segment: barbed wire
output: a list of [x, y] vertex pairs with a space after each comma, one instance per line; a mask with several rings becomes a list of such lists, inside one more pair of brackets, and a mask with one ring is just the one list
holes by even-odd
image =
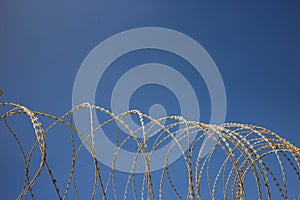
[[[300, 149], [268, 129], [250, 124], [228, 123], [216, 125], [187, 120], [180, 116], [168, 116], [157, 120], [136, 110], [131, 110], [117, 115], [101, 107], [84, 103], [75, 107], [60, 117], [38, 111], [34, 111], [22, 105], [10, 102], [2, 102], [0, 107], [7, 107], [0, 119], [16, 141], [24, 159], [25, 173], [23, 186], [17, 199], [21, 199], [26, 195], [35, 200], [35, 193], [33, 188], [44, 169], [51, 176], [51, 181], [58, 199], [67, 199], [71, 185], [75, 191], [77, 199], [89, 197], [81, 197], [75, 178], [75, 169], [79, 153], [85, 146], [91, 153], [95, 174], [91, 199], [95, 199], [98, 194], [104, 199], [128, 199], [129, 194], [135, 199], [164, 199], [164, 188], [169, 187], [179, 199], [244, 199], [248, 198], [269, 199], [276, 197], [279, 193], [281, 199], [289, 199], [289, 180], [287, 176], [287, 172], [293, 171], [297, 181], [300, 182]], [[47, 158], [46, 133], [58, 124], [63, 124], [70, 129], [72, 157], [71, 167], [66, 186], [62, 188], [58, 184]], [[110, 136], [113, 136], [116, 146], [113, 159], [108, 176], [103, 176], [100, 164], [96, 155], [95, 136], [98, 129], [103, 129], [113, 123], [117, 126], [110, 126]], [[121, 191], [116, 185], [117, 173], [115, 168], [120, 150], [128, 144], [135, 147], [136, 155], [126, 182], [125, 189]], [[18, 135], [9, 124], [7, 119], [19, 115], [25, 115], [30, 119], [36, 140], [30, 151], [26, 152]], [[99, 119], [100, 123], [99, 127], [91, 127], [91, 131], [87, 136], [76, 128], [73, 123], [73, 115], [80, 110], [85, 109], [107, 116]], [[176, 150], [180, 152], [186, 168], [186, 174], [187, 186], [182, 190], [182, 183], [178, 184], [175, 179], [176, 175], [172, 174], [168, 163], [171, 153]], [[164, 165], [160, 172], [159, 184], [154, 184], [154, 175], [151, 169], [151, 161], [156, 150], [162, 147], [166, 143], [170, 144], [164, 161]], [[138, 185], [135, 171], [139, 154], [144, 157], [145, 167], [142, 183]], [[40, 165], [31, 177], [30, 167], [33, 157], [33, 152], [38, 148], [40, 152]], [[140, 127], [132, 131], [124, 119], [129, 116], [139, 119]], [[204, 147], [209, 140], [216, 141], [207, 156], [203, 159]], [[253, 181], [256, 190], [256, 194], [247, 191], [249, 179]], [[47, 128], [43, 127], [41, 123], [42, 118], [55, 120]], [[122, 126], [130, 133], [125, 137], [120, 137]], [[188, 140], [188, 151], [183, 150], [181, 141]], [[84, 142], [76, 146], [74, 141], [77, 136]], [[137, 137], [137, 133], [142, 133], [143, 137]], [[109, 190], [114, 194], [108, 197]], [[94, 119], [90, 118], [91, 126]]]

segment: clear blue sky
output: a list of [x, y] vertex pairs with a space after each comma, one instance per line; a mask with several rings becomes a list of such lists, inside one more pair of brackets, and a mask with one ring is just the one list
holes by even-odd
[[[0, 5], [0, 88], [4, 91], [0, 101], [11, 101], [23, 104], [32, 109], [60, 115], [72, 108], [72, 88], [77, 71], [87, 54], [102, 41], [115, 34], [133, 28], [150, 26], [174, 29], [191, 37], [201, 44], [214, 60], [223, 78], [227, 96], [227, 112], [226, 121], [256, 124], [271, 129], [296, 145], [300, 146], [300, 78], [300, 1], [253, 1], [245, 3], [234, 1], [219, 2], [213, 1], [208, 2], [194, 1], [187, 2], [177, 1], [133, 1], [125, 2], [90, 0], [41, 1], [33, 0], [24, 1], [8, 0], [1, 0]], [[0, 199], [13, 199], [18, 191], [18, 186], [22, 186], [23, 171], [21, 155], [12, 137], [1, 128], [0, 141]], [[125, 63], [127, 67], [149, 62], [158, 62], [179, 65], [182, 60], [177, 60], [170, 55], [156, 51], [134, 53], [115, 62], [113, 68]], [[98, 87], [96, 104], [109, 108], [108, 100], [102, 97], [108, 97], [115, 77], [106, 77]], [[208, 123], [210, 114], [210, 101], [203, 82], [191, 76], [190, 81], [195, 84], [200, 83], [199, 87], [203, 89], [201, 105], [201, 120]], [[62, 152], [69, 138], [56, 133], [54, 138], [50, 138], [57, 147], [52, 153]], [[143, 100], [141, 91], [137, 91], [136, 98]], [[132, 100], [133, 107], [138, 107], [141, 102]], [[52, 163], [70, 164], [62, 159]], [[170, 107], [169, 114], [175, 114], [177, 109]], [[49, 190], [45, 185], [45, 191], [37, 191], [37, 196]], [[31, 140], [23, 136], [24, 142], [29, 144]], [[154, 89], [148, 88], [151, 96], [155, 94]], [[40, 179], [41, 187], [48, 178]], [[62, 168], [61, 175], [67, 171]], [[49, 191], [49, 200], [53, 193]], [[91, 161], [86, 158], [88, 166]], [[187, 76], [193, 72], [186, 72]], [[154, 98], [154, 103], [159, 100]], [[21, 125], [16, 122], [15, 126]]]

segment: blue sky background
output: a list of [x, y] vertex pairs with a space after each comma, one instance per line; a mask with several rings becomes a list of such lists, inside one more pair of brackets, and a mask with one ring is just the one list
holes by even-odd
[[[88, 0], [43, 1], [31, 0], [25, 1], [1, 0], [0, 5], [0, 88], [4, 93], [0, 101], [11, 101], [25, 105], [32, 109], [60, 115], [72, 108], [72, 88], [77, 71], [87, 54], [98, 44], [112, 35], [132, 28], [152, 26], [174, 29], [191, 37], [201, 44], [214, 60], [223, 78], [227, 96], [227, 112], [226, 121], [256, 124], [270, 129], [299, 147], [300, 141], [300, 103], [300, 1], [253, 1], [245, 3], [234, 1], [218, 2], [214, 1], [206, 2], [192, 1], [188, 2], [176, 1], [153, 2], [139, 1], [121, 2]], [[2, 123], [0, 138], [0, 199], [13, 199], [22, 185], [23, 171], [22, 158], [13, 138], [5, 131]], [[129, 70], [130, 66], [150, 62], [166, 63], [178, 69], [184, 61], [164, 52], [146, 50], [142, 52], [135, 52], [122, 57], [113, 64], [98, 86], [96, 104], [109, 108], [109, 98], [114, 79], [125, 69]], [[71, 164], [64, 156], [65, 146], [70, 142], [67, 134], [54, 133], [53, 137], [49, 137], [49, 143], [56, 146], [51, 150], [53, 162], [59, 172], [57, 177], [63, 176], [67, 169], [59, 166]], [[208, 92], [201, 77], [194, 77], [192, 69], [187, 69], [182, 73], [201, 91], [198, 95], [201, 99], [201, 121], [208, 122], [210, 117], [210, 104]], [[148, 107], [141, 103], [144, 98], [142, 93], [148, 90], [147, 106], [160, 100], [155, 97], [155, 85], [152, 89], [146, 87], [137, 92], [132, 100], [132, 108], [137, 107], [146, 112]], [[43, 190], [37, 191], [37, 196], [49, 192], [49, 200], [54, 193], [42, 183], [49, 181], [46, 176], [39, 181]], [[168, 109], [168, 114], [177, 114], [176, 101], [167, 91], [165, 97], [172, 97], [173, 104]], [[33, 138], [26, 137], [32, 133], [22, 133], [25, 146], [31, 144]], [[84, 169], [84, 159], [88, 165], [92, 163], [86, 152], [82, 158], [82, 169]], [[78, 179], [83, 180], [94, 173], [86, 170]], [[11, 121], [12, 125], [21, 131], [21, 122]], [[55, 153], [61, 154], [55, 161], [54, 157]], [[168, 101], [162, 100], [162, 104], [168, 105]], [[180, 161], [173, 166], [179, 165]]]

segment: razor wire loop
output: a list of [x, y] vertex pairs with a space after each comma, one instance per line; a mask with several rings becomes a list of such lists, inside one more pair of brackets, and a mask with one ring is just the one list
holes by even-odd
[[[16, 199], [21, 199], [28, 194], [31, 199], [35, 199], [33, 186], [41, 175], [42, 170], [46, 167], [58, 199], [67, 199], [72, 184], [78, 200], [81, 196], [75, 178], [76, 172], [75, 168], [79, 153], [85, 144], [91, 151], [95, 173], [93, 188], [91, 199], [95, 198], [97, 194], [102, 196], [102, 199], [108, 199], [107, 194], [112, 191], [114, 199], [119, 199], [118, 195], [123, 194], [123, 199], [127, 199], [130, 193], [134, 199], [144, 199], [151, 200], [157, 198], [162, 200], [165, 194], [163, 188], [169, 186], [179, 199], [184, 199], [181, 188], [176, 187], [177, 183], [173, 178], [168, 161], [170, 154], [174, 151], [180, 151], [186, 167], [186, 177], [188, 181], [185, 190], [186, 199], [203, 199], [206, 191], [211, 199], [216, 199], [217, 191], [222, 192], [224, 199], [246, 199], [248, 193], [244, 183], [250, 178], [254, 178], [258, 199], [271, 199], [276, 188], [282, 199], [288, 199], [289, 185], [287, 174], [287, 163], [300, 182], [300, 149], [273, 132], [265, 128], [249, 124], [227, 123], [220, 125], [207, 124], [193, 121], [189, 121], [180, 116], [169, 116], [158, 119], [154, 119], [136, 110], [132, 110], [116, 115], [104, 108], [86, 103], [78, 105], [60, 117], [38, 111], [34, 111], [22, 105], [10, 102], [1, 102], [0, 106], [10, 108], [0, 116], [0, 121], [4, 122], [5, 126], [15, 139], [24, 159], [25, 173], [23, 186]], [[72, 163], [66, 187], [62, 188], [58, 186], [55, 174], [47, 160], [46, 136], [57, 124], [63, 124], [68, 127], [72, 145]], [[109, 176], [103, 176], [96, 156], [95, 141], [96, 131], [116, 121], [119, 126], [124, 126], [130, 134], [122, 140], [119, 136], [121, 128], [117, 127], [116, 131], [110, 132], [115, 138], [115, 150]], [[119, 155], [119, 151], [127, 144], [129, 140], [133, 141], [137, 148], [135, 157], [126, 184], [124, 191], [119, 191], [115, 184], [116, 174], [115, 165]], [[13, 126], [9, 122], [9, 118], [25, 114], [30, 120], [36, 140], [29, 153], [25, 152], [18, 134], [13, 130]], [[86, 108], [91, 113], [95, 111], [107, 115], [109, 119], [101, 121], [98, 127], [93, 127], [92, 114], [90, 120], [91, 131], [87, 136], [79, 131], [73, 124], [73, 113]], [[150, 168], [150, 163], [154, 158], [152, 153], [167, 141], [171, 141], [161, 174], [157, 192], [153, 180], [153, 173]], [[137, 158], [142, 153], [146, 168], [141, 186], [137, 184], [135, 170]], [[40, 164], [33, 177], [30, 177], [31, 164], [33, 157], [33, 152], [37, 147], [40, 152]], [[207, 156], [201, 160], [204, 148], [197, 149], [198, 144], [206, 143], [209, 139], [213, 139], [216, 143]], [[138, 117], [140, 124], [138, 129], [132, 130], [124, 120], [126, 115], [134, 115]], [[217, 171], [213, 179], [211, 165], [214, 159], [219, 158], [220, 151], [226, 156], [218, 168], [214, 167]], [[44, 129], [40, 121], [41, 118], [52, 119], [53, 123]], [[187, 151], [183, 150], [180, 142], [186, 138], [190, 141]], [[83, 142], [77, 148], [74, 141], [77, 134]], [[275, 160], [279, 167], [279, 173], [275, 173], [273, 168]], [[265, 157], [274, 155], [272, 163], [266, 162]], [[149, 142], [152, 136], [157, 136], [153, 144]], [[143, 133], [142, 139], [136, 136], [139, 131]], [[208, 190], [201, 189], [206, 182]], [[169, 121], [166, 125], [163, 121]]]

